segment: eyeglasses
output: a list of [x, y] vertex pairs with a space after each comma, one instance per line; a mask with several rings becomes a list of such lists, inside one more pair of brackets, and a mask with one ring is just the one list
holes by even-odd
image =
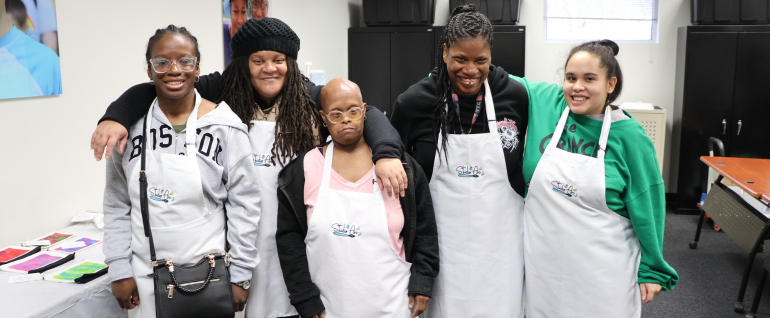
[[181, 72], [190, 72], [194, 70], [197, 63], [197, 58], [182, 58], [177, 60], [173, 60], [162, 58], [158, 58], [156, 59], [151, 59], [150, 62], [152, 68], [155, 73], [165, 73], [171, 70], [172, 67], [175, 63]]
[[343, 121], [344, 117], [346, 116], [352, 120], [356, 120], [360, 119], [363, 115], [363, 109], [360, 107], [354, 107], [345, 112], [337, 110], [332, 111], [325, 115], [329, 121], [333, 124], [337, 124]]
[[256, 8], [267, 9], [269, 5], [268, 3], [259, 3], [253, 2], [252, 5], [253, 8]]

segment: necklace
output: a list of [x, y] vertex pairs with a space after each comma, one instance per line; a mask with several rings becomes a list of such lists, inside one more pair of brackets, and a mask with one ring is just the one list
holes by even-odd
[[[477, 119], [480, 112], [483, 100], [483, 90], [481, 90], [478, 95], [476, 99], [476, 105], [470, 128], [469, 129], [468, 134], [472, 132], [473, 125]], [[460, 107], [458, 97], [452, 88], [451, 97], [452, 95], [452, 100], [455, 106], [458, 117], [461, 133], [465, 135], [465, 133], [462, 127], [462, 123], [460, 115]]]

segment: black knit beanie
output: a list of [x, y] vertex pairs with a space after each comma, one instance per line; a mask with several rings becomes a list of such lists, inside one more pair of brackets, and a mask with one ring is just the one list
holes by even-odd
[[266, 17], [262, 19], [250, 19], [240, 27], [231, 40], [230, 46], [234, 57], [249, 55], [255, 52], [265, 50], [280, 52], [296, 60], [300, 46], [300, 39], [292, 29], [287, 24], [280, 20], [275, 18]]

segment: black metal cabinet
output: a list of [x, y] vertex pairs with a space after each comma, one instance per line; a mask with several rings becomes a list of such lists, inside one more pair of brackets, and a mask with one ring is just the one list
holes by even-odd
[[413, 27], [372, 27], [350, 28], [348, 32], [348, 42], [349, 54], [348, 58], [349, 72], [349, 79], [358, 84], [361, 89], [364, 100], [367, 104], [374, 106], [390, 115], [393, 104], [398, 96], [410, 86], [429, 74], [433, 67], [434, 38], [433, 33], [434, 27]]
[[[437, 44], [443, 27], [406, 27], [357, 27], [348, 29], [348, 53], [349, 79], [359, 85], [366, 103], [390, 114], [397, 97], [411, 86], [429, 74], [436, 64]], [[492, 50], [493, 64], [503, 67], [507, 72], [517, 76], [524, 76], [524, 56], [525, 26], [508, 26], [494, 25], [494, 44]]]
[[679, 41], [684, 41], [685, 52], [677, 52], [684, 55], [684, 74], [677, 74], [677, 81], [683, 80], [682, 101], [676, 101], [682, 106], [681, 131], [677, 185], [677, 210], [696, 210], [696, 205], [706, 188], [708, 167], [701, 163], [699, 157], [708, 154], [708, 137], [717, 137], [723, 141], [727, 157], [770, 158], [770, 148], [761, 144], [768, 135], [766, 122], [770, 113], [770, 26], [688, 26], [679, 29]]

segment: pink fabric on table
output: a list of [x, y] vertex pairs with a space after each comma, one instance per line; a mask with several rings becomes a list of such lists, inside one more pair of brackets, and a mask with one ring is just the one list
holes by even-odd
[[[324, 161], [324, 157], [321, 151], [317, 148], [307, 153], [304, 159], [304, 173], [305, 177], [304, 194], [304, 200], [307, 210], [307, 218], [309, 223], [318, 195], [323, 175]], [[401, 258], [405, 260], [405, 251], [401, 234], [404, 224], [404, 216], [398, 196], [390, 197], [384, 191], [383, 196], [389, 232], [391, 241], [395, 250]], [[364, 193], [372, 193], [374, 185], [372, 181], [374, 171], [373, 167], [366, 175], [356, 182], [350, 182], [339, 175], [336, 171], [332, 170], [330, 177], [330, 188], [335, 190], [359, 192]]]

